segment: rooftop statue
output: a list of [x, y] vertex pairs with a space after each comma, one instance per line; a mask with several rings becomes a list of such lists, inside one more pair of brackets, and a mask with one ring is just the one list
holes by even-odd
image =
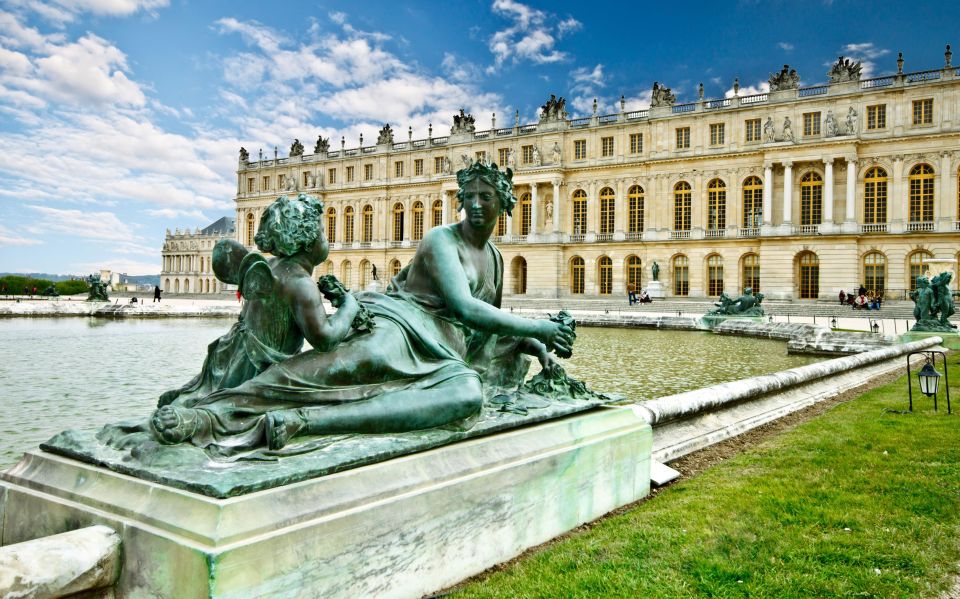
[[321, 134], [317, 139], [314, 149], [314, 154], [326, 154], [329, 150], [329, 139], [323, 138]]
[[451, 128], [451, 135], [463, 133], [472, 133], [476, 131], [474, 115], [465, 113], [461, 107], [458, 114], [453, 115], [453, 125]]
[[917, 289], [909, 294], [914, 303], [914, 316], [917, 322], [910, 330], [916, 331], [947, 332], [953, 333], [957, 332], [957, 326], [950, 323], [949, 319], [955, 312], [955, 305], [949, 285], [953, 275], [948, 271], [939, 274], [931, 279], [925, 276], [917, 277]]
[[565, 109], [566, 100], [562, 97], [558, 97], [552, 94], [545, 104], [541, 106], [541, 111], [540, 118], [541, 122], [551, 122], [565, 120], [567, 116]]
[[831, 68], [827, 74], [831, 83], [840, 83], [854, 81], [859, 81], [861, 77], [862, 66], [860, 61], [855, 62], [847, 58], [840, 56], [835, 64]]
[[833, 137], [839, 134], [838, 124], [832, 110], [828, 110], [825, 118], [824, 125], [824, 137]]
[[87, 281], [90, 286], [88, 297], [86, 301], [109, 301], [107, 290], [108, 283], [101, 280], [101, 276], [98, 274], [92, 274], [87, 279]]
[[719, 298], [719, 301], [714, 304], [716, 308], [708, 312], [705, 316], [749, 316], [753, 317], [764, 316], [764, 310], [761, 305], [761, 303], [764, 297], [762, 293], [754, 293], [751, 287], [746, 287], [742, 295], [735, 299], [730, 298], [727, 294], [722, 292]]
[[672, 106], [676, 101], [676, 96], [672, 93], [671, 89], [654, 81], [651, 99], [651, 107]]
[[379, 132], [378, 136], [377, 145], [388, 144], [393, 144], [394, 142], [393, 130], [389, 124], [385, 124]]
[[795, 89], [799, 87], [800, 77], [795, 69], [790, 69], [789, 65], [785, 64], [779, 73], [771, 74], [768, 80], [771, 92], [784, 90]]
[[295, 139], [290, 148], [289, 156], [291, 157], [302, 156], [304, 152], [304, 148], [303, 144], [298, 140], [300, 139]]
[[247, 163], [249, 159], [249, 154], [247, 150], [243, 147], [241, 147], [239, 151], [239, 161], [242, 163]]

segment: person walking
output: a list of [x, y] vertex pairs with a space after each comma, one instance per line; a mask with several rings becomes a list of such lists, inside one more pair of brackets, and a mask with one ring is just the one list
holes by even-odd
[[154, 302], [160, 302], [161, 300], [161, 291], [160, 286], [156, 285], [154, 290], [153, 299]]
[[633, 305], [637, 303], [636, 290], [636, 285], [632, 282], [627, 282], [627, 289], [628, 299], [629, 305]]

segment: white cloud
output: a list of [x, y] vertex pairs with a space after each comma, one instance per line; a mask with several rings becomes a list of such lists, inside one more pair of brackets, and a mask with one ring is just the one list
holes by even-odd
[[131, 276], [144, 275], [155, 275], [159, 273], [161, 269], [161, 262], [158, 252], [153, 250], [157, 257], [155, 261], [145, 261], [126, 259], [113, 257], [104, 259], [98, 262], [84, 262], [74, 263], [70, 265], [71, 272], [98, 272], [102, 269], [106, 268], [119, 273], [124, 273]]
[[571, 77], [572, 81], [571, 92], [583, 91], [589, 93], [598, 88], [604, 87], [605, 83], [602, 63], [597, 65], [592, 69], [582, 67], [578, 68], [571, 72]]
[[26, 206], [40, 214], [40, 219], [29, 226], [32, 231], [51, 233], [96, 240], [132, 242], [136, 239], [126, 225], [112, 212], [93, 212], [70, 209], [59, 209], [47, 206], [35, 205]]
[[[765, 81], [760, 81], [753, 85], [740, 86], [738, 95], [741, 97], [770, 92], [769, 91], [769, 82]], [[734, 90], [732, 86], [724, 92], [724, 98], [730, 98], [734, 96]]]
[[793, 50], [795, 46], [791, 43], [787, 42], [778, 42], [777, 46], [783, 50], [788, 52]]
[[10, 5], [30, 10], [52, 23], [61, 26], [66, 23], [74, 21], [77, 17], [85, 13], [97, 16], [126, 17], [139, 12], [155, 15], [156, 9], [163, 8], [169, 5], [169, 0], [17, 0], [8, 0]]
[[568, 54], [555, 48], [557, 41], [567, 34], [580, 28], [581, 24], [571, 17], [562, 20], [553, 14], [538, 10], [514, 0], [494, 0], [492, 7], [493, 12], [512, 21], [510, 26], [496, 32], [490, 37], [488, 46], [494, 57], [494, 64], [487, 69], [488, 73], [494, 72], [508, 62], [530, 61], [536, 64], [553, 63], [565, 60]]
[[30, 246], [42, 244], [42, 241], [34, 238], [24, 237], [17, 233], [2, 225], [0, 225], [0, 247], [7, 246]]

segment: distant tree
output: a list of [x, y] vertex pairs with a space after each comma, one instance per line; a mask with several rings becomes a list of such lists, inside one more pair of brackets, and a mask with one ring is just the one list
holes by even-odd
[[86, 293], [89, 289], [89, 285], [83, 280], [68, 280], [56, 283], [56, 290], [61, 295], [73, 295], [82, 293]]
[[39, 279], [31, 277], [19, 275], [6, 275], [0, 278], [0, 291], [6, 286], [6, 294], [22, 294], [24, 289], [32, 290], [35, 286], [38, 294], [54, 283], [46, 279]]

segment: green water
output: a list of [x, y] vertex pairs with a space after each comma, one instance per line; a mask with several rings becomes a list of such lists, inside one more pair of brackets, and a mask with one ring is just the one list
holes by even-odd
[[[232, 319], [109, 320], [76, 318], [53, 319], [0, 319], [0, 470], [16, 463], [21, 453], [66, 428], [98, 428], [106, 423], [149, 415], [161, 391], [183, 384], [199, 371], [208, 343], [225, 332], [232, 325]], [[767, 373], [814, 362], [816, 358], [787, 355], [785, 343], [691, 332], [580, 328], [573, 358], [565, 363], [569, 372], [598, 390], [618, 393], [632, 400], [648, 399], [725, 381]]]

